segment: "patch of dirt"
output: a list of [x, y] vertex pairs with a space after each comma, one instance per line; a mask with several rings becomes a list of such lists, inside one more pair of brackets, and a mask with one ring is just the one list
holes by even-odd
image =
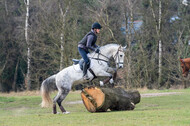
[[65, 104], [82, 104], [83, 103], [82, 100], [77, 100], [79, 101], [75, 101], [65, 102]]
[[141, 97], [154, 97], [161, 96], [174, 95], [178, 95], [183, 93], [181, 92], [168, 92], [164, 93], [153, 93], [141, 94]]

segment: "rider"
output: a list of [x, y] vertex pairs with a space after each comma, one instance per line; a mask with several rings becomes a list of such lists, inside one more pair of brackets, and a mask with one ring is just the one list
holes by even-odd
[[78, 43], [78, 50], [80, 54], [84, 60], [83, 69], [83, 79], [84, 79], [88, 80], [89, 78], [87, 74], [88, 65], [90, 64], [89, 59], [87, 55], [89, 53], [88, 49], [89, 49], [96, 52], [97, 53], [99, 53], [99, 49], [97, 45], [95, 44], [97, 39], [97, 34], [101, 33], [100, 32], [100, 29], [103, 27], [97, 22], [92, 24], [91, 31], [84, 36], [82, 40]]

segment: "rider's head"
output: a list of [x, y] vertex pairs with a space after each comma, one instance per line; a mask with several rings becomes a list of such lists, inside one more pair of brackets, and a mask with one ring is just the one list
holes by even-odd
[[95, 32], [96, 33], [100, 33], [100, 29], [103, 27], [97, 22], [96, 22], [92, 24], [92, 28]]

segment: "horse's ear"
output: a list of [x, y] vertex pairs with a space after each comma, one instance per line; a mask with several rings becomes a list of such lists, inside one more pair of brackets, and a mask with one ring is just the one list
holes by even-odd
[[122, 48], [126, 49], [127, 47], [127, 45]]
[[127, 45], [123, 47], [122, 46], [123, 51], [126, 51]]

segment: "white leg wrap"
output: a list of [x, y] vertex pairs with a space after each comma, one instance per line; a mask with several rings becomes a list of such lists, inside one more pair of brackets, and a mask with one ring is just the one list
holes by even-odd
[[100, 82], [100, 86], [104, 86], [104, 84], [101, 80]]
[[114, 81], [112, 77], [109, 81], [111, 84], [115, 82]]

